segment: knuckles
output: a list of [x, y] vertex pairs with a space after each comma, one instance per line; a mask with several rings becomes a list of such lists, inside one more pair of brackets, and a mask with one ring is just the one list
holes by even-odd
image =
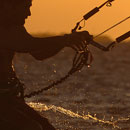
[[83, 45], [83, 43], [88, 42], [88, 43], [93, 40], [93, 35], [89, 35], [91, 34], [87, 31], [82, 31], [80, 32], [75, 32], [70, 34], [66, 34], [64, 35], [68, 46], [77, 45], [81, 46], [80, 45], [80, 44]]
[[91, 34], [87, 31], [81, 31], [83, 32], [78, 32], [72, 33], [73, 37], [74, 38], [75, 38], [81, 41], [87, 41], [88, 42], [92, 40], [93, 39], [93, 35], [89, 35]]

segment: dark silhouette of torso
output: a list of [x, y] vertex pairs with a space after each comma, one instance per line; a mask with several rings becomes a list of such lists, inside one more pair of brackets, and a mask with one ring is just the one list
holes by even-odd
[[[47, 58], [51, 57], [55, 55], [62, 49], [65, 47], [70, 47], [69, 43], [70, 44], [74, 45], [74, 43], [71, 41], [76, 40], [75, 44], [76, 44], [80, 42], [82, 47], [82, 42], [80, 41], [85, 41], [86, 37], [90, 37], [88, 33], [85, 33], [85, 39], [84, 39], [79, 35], [81, 35], [79, 32], [78, 38], [76, 34], [64, 36], [55, 36], [43, 38], [34, 37], [29, 34], [26, 30], [24, 26], [25, 20], [27, 17], [31, 15], [30, 8], [32, 4], [32, 0], [3, 0], [1, 1], [0, 2], [0, 103], [1, 101], [2, 105], [0, 108], [0, 130], [35, 130], [40, 130], [44, 129], [47, 130], [55, 130], [55, 128], [49, 123], [47, 119], [41, 116], [35, 111], [26, 104], [24, 100], [24, 95], [22, 86], [17, 77], [13, 68], [13, 64], [12, 63], [15, 53], [28, 53], [38, 60], [43, 60]], [[3, 122], [3, 126], [1, 122], [1, 120]], [[9, 128], [14, 127], [11, 129]], [[5, 128], [8, 127], [8, 129]]]
[[43, 60], [47, 58], [51, 57], [59, 52], [64, 46], [64, 37], [62, 36], [57, 36], [45, 38], [41, 38], [33, 37], [28, 33], [24, 27], [25, 26], [19, 25], [20, 26], [4, 27], [1, 28], [0, 39], [1, 39], [0, 42], [0, 88], [6, 88], [15, 86], [16, 80], [18, 81], [18, 80], [14, 71], [12, 63], [13, 59], [14, 56], [16, 52], [21, 53], [28, 53], [38, 60]]
[[[22, 46], [24, 46], [25, 39], [21, 39], [23, 38], [21, 37], [25, 34], [24, 33], [22, 30], [24, 29], [24, 27], [15, 27], [13, 28], [3, 28], [1, 29], [0, 38], [1, 39], [0, 44], [0, 88], [8, 88], [15, 85], [15, 83], [17, 79], [13, 66], [12, 62], [13, 60], [13, 56], [14, 58], [15, 52], [16, 52], [20, 51], [18, 48], [18, 45], [20, 49], [21, 46], [21, 48], [21, 52], [25, 52], [24, 47], [22, 49]], [[23, 44], [21, 45], [20, 45], [22, 41], [23, 40]], [[21, 35], [22, 33], [24, 34], [22, 35]], [[17, 28], [18, 28], [19, 28], [18, 30]], [[21, 30], [20, 28], [22, 28]], [[25, 32], [26, 34], [26, 31]], [[26, 46], [25, 47], [26, 49]]]
[[[5, 85], [11, 81], [12, 78], [13, 80], [13, 77], [11, 77], [11, 73], [13, 72], [13, 67], [12, 69], [13, 65], [12, 67], [12, 61], [15, 53], [12, 51], [0, 50], [0, 83], [4, 85], [5, 84]], [[0, 86], [1, 88], [2, 86], [2, 85]], [[3, 88], [4, 87], [6, 86], [3, 86]]]
[[0, 1], [0, 101], [2, 105], [0, 108], [0, 130], [26, 130], [24, 129], [33, 130], [40, 130], [44, 129], [49, 130], [55, 130], [55, 128], [49, 123], [47, 119], [41, 116], [35, 111], [26, 104], [24, 100], [24, 90], [22, 85], [18, 79], [15, 73], [12, 62], [15, 55], [15, 53], [28, 53], [38, 60], [43, 60], [47, 58], [51, 57], [58, 53], [61, 49], [65, 47], [65, 41], [64, 36], [56, 36], [45, 38], [39, 38], [31, 36], [26, 30], [24, 26], [25, 20], [27, 17], [31, 15], [30, 8], [32, 4], [32, 0], [2, 0], [4, 1]]

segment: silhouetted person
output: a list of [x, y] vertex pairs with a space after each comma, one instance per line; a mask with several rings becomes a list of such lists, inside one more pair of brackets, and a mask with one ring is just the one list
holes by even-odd
[[[0, 104], [1, 102], [0, 109], [0, 130], [55, 130], [55, 128], [49, 123], [47, 119], [42, 117], [38, 113], [28, 106], [22, 98], [23, 94], [23, 89], [22, 85], [16, 76], [16, 75], [12, 66], [12, 61], [14, 56], [16, 52], [21, 53], [29, 53], [38, 60], [43, 60], [47, 58], [51, 57], [58, 53], [62, 48], [75, 45], [78, 43], [80, 47], [80, 43], [87, 38], [91, 38], [91, 37], [88, 32], [84, 32], [72, 34], [68, 34], [67, 37], [63, 36], [57, 36], [45, 38], [39, 38], [33, 37], [28, 33], [24, 27], [25, 19], [29, 16], [31, 15], [30, 8], [32, 4], [32, 0], [0, 0]], [[74, 39], [75, 43], [72, 42]]]

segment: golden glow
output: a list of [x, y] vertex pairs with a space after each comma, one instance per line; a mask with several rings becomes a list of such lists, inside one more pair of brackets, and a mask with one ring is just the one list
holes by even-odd
[[47, 105], [42, 103], [38, 103], [30, 102], [27, 104], [36, 110], [41, 112], [43, 111], [47, 111], [51, 110], [56, 113], [57, 112], [58, 112], [67, 116], [74, 118], [82, 119], [86, 121], [87, 120], [91, 120], [92, 122], [96, 122], [100, 124], [100, 125], [105, 124], [109, 126], [113, 126], [111, 127], [116, 128], [120, 129], [121, 128], [117, 125], [119, 121], [120, 122], [128, 121], [130, 120], [129, 116], [128, 118], [121, 118], [117, 120], [115, 120], [112, 116], [111, 119], [108, 121], [104, 119], [106, 118], [102, 119], [98, 119], [96, 116], [96, 114], [93, 116], [89, 113], [86, 115], [83, 114], [81, 115], [77, 113], [79, 112], [75, 113], [69, 110], [65, 109], [61, 107], [58, 107], [54, 105]]
[[[28, 31], [32, 33], [42, 33], [49, 32], [58, 33], [65, 32], [70, 33], [71, 29], [75, 26], [76, 22], [77, 22], [82, 19], [82, 16], [95, 7], [100, 5], [107, 0], [58, 0], [33, 0], [33, 5], [31, 8], [32, 12], [32, 16], [27, 20], [26, 25], [25, 25]], [[103, 7], [100, 11], [99, 13], [98, 13], [87, 21], [85, 29], [86, 29], [92, 34], [97, 34], [103, 31], [112, 25], [130, 15], [130, 0], [116, 0], [112, 3], [112, 7], [108, 8], [109, 7]], [[129, 29], [130, 23], [129, 25], [130, 21], [129, 19], [128, 21], [120, 25], [111, 31], [107, 33], [111, 36], [116, 37], [128, 31]]]

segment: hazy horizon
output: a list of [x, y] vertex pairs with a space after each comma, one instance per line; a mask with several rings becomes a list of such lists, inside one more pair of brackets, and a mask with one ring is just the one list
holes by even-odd
[[[53, 1], [47, 0], [33, 0], [33, 6], [31, 7], [32, 15], [26, 22], [25, 26], [30, 33], [47, 33], [45, 32], [51, 33], [55, 33], [59, 34], [63, 32], [68, 33], [70, 33], [71, 29], [75, 26], [76, 22], [77, 22], [82, 19], [82, 16], [92, 9], [97, 6], [97, 7], [101, 5], [106, 0], [98, 0], [94, 1], [86, 0], [76, 0], [78, 1], [70, 0], [61, 0], [63, 1], [57, 0]], [[86, 22], [86, 27], [83, 29], [87, 29], [91, 34], [98, 34], [114, 24], [125, 18], [129, 16], [130, 12], [129, 5], [130, 5], [130, 1], [128, 0], [123, 1], [121, 0], [117, 0], [119, 1], [115, 1], [112, 3], [112, 7], [108, 8], [109, 7], [104, 7], [100, 10], [101, 11], [91, 18]], [[114, 29], [105, 34], [111, 37], [117, 37], [122, 34], [128, 31], [129, 31], [129, 22], [130, 20], [127, 20], [126, 22], [120, 25]]]

